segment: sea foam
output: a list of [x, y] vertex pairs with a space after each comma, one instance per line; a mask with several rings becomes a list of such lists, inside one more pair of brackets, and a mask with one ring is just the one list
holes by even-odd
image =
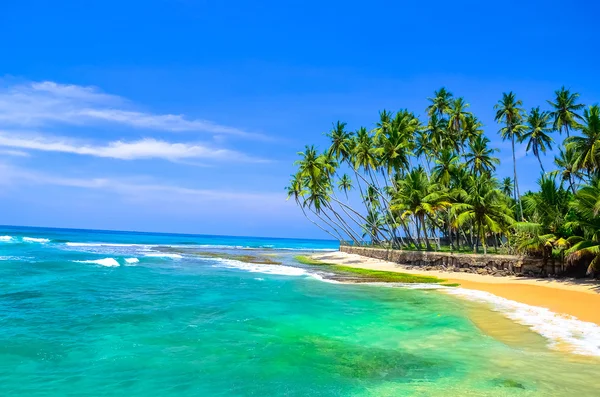
[[116, 267], [120, 266], [118, 262], [113, 258], [103, 258], [105, 259], [92, 260], [76, 261], [74, 262], [83, 263], [97, 264], [99, 265], [109, 267]]
[[132, 264], [139, 263], [139, 259], [137, 258], [126, 258], [125, 261], [127, 264]]
[[46, 243], [50, 242], [50, 240], [46, 238], [38, 238], [28, 237], [24, 237], [21, 239], [25, 242], [32, 243]]
[[114, 243], [88, 243], [72, 242], [68, 242], [64, 244], [67, 246], [74, 247], [141, 247], [145, 248], [150, 246], [149, 245], [141, 244], [136, 244]]
[[582, 321], [572, 316], [558, 314], [545, 308], [532, 306], [500, 297], [487, 292], [458, 288], [446, 288], [444, 292], [466, 298], [472, 301], [484, 302], [492, 305], [494, 311], [498, 311], [515, 322], [525, 325], [546, 338], [550, 341], [550, 346], [555, 348], [559, 345], [568, 345], [575, 354], [600, 356], [600, 326], [592, 323]]
[[13, 237], [12, 236], [8, 236], [4, 235], [6, 236], [0, 236], [0, 242], [8, 242], [13, 240]]
[[207, 258], [207, 260], [216, 261], [220, 264], [213, 266], [217, 267], [233, 268], [256, 273], [261, 273], [279, 275], [296, 276], [307, 275], [308, 273], [303, 269], [289, 266], [264, 264], [247, 263], [235, 260], [218, 258]]
[[179, 254], [161, 253], [145, 253], [144, 256], [149, 257], [166, 258], [175, 259], [179, 259], [183, 258], [183, 256]]

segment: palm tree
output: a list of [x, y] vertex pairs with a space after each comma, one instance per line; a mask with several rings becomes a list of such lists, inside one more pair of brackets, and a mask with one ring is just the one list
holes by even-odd
[[420, 232], [423, 231], [426, 246], [429, 251], [431, 248], [427, 234], [425, 222], [427, 218], [432, 219], [436, 216], [438, 211], [442, 211], [451, 206], [449, 199], [437, 185], [430, 183], [423, 168], [420, 166], [411, 170], [399, 184], [392, 201], [392, 210], [400, 213], [403, 220], [413, 216], [415, 223], [418, 244], [421, 245], [421, 238]]
[[495, 119], [498, 123], [502, 122], [506, 125], [500, 131], [503, 140], [511, 139], [514, 176], [514, 200], [519, 204], [520, 214], [520, 218], [523, 219], [523, 212], [520, 197], [517, 174], [515, 148], [515, 141], [520, 139], [523, 128], [522, 121], [522, 117], [523, 111], [521, 107], [522, 105], [522, 101], [517, 99], [513, 92], [503, 93], [502, 99], [493, 107], [497, 110], [496, 112]]
[[553, 140], [549, 135], [552, 131], [552, 129], [548, 127], [550, 115], [548, 112], [542, 112], [539, 107], [532, 108], [532, 109], [527, 118], [527, 123], [523, 134], [520, 138], [520, 142], [527, 141], [526, 152], [533, 151], [534, 156], [537, 158], [543, 174], [545, 171], [540, 156], [540, 152], [545, 154], [548, 149], [552, 150], [551, 143], [552, 145]]
[[475, 116], [471, 115], [467, 115], [465, 122], [462, 138], [466, 141], [470, 143], [477, 138], [483, 135], [483, 125]]
[[438, 157], [435, 161], [435, 165], [436, 164], [432, 170], [433, 179], [435, 181], [443, 186], [448, 187], [450, 183], [452, 176], [456, 171], [459, 167], [459, 158], [455, 151], [446, 148], [442, 150]]
[[350, 143], [352, 135], [344, 129], [348, 125], [344, 122], [337, 121], [337, 123], [333, 124], [333, 128], [327, 135], [331, 142], [328, 152], [329, 155], [338, 160], [343, 162], [347, 160], [350, 155], [351, 149]]
[[508, 197], [512, 196], [513, 191], [513, 187], [514, 185], [512, 179], [509, 177], [505, 177], [502, 181], [501, 191]]
[[455, 215], [455, 226], [459, 227], [468, 224], [472, 224], [478, 237], [478, 242], [474, 244], [473, 249], [476, 253], [479, 242], [483, 245], [484, 254], [487, 254], [487, 245], [486, 238], [489, 233], [500, 233], [514, 223], [514, 219], [509, 215], [511, 211], [503, 197], [501, 192], [496, 187], [497, 183], [495, 179], [485, 178], [478, 178], [472, 175], [469, 178], [469, 188], [460, 192], [459, 197], [459, 201], [453, 205], [451, 210]]
[[348, 175], [344, 173], [338, 182], [338, 186], [339, 190], [344, 192], [346, 196], [346, 199], [348, 199], [348, 191], [352, 189], [352, 181]]
[[427, 112], [430, 117], [436, 115], [442, 118], [445, 114], [449, 113], [450, 107], [451, 102], [453, 98], [453, 94], [451, 92], [447, 91], [445, 87], [441, 87], [438, 91], [434, 91], [434, 98], [427, 98], [431, 103], [427, 108]]
[[465, 165], [471, 169], [475, 176], [490, 175], [495, 169], [500, 162], [500, 160], [492, 155], [498, 150], [488, 148], [489, 139], [483, 136], [478, 136], [470, 143], [470, 151], [465, 154]]
[[576, 103], [579, 97], [579, 93], [572, 93], [563, 86], [560, 90], [555, 91], [556, 99], [555, 97], [555, 102], [547, 101], [552, 107], [554, 109], [550, 114], [554, 121], [554, 129], [561, 133], [565, 131], [568, 138], [569, 136], [569, 129], [577, 129], [578, 125], [577, 120], [581, 120], [581, 116], [577, 112], [582, 109], [585, 105]]
[[564, 150], [560, 149], [559, 155], [554, 157], [554, 162], [558, 169], [549, 173], [554, 176], [559, 174], [561, 183], [568, 182], [571, 190], [574, 195], [575, 193], [575, 178], [580, 179], [582, 178], [582, 174], [577, 168], [576, 164], [576, 160], [577, 160], [575, 151], [572, 148], [568, 147]]
[[304, 183], [300, 174], [301, 173], [295, 173], [292, 177], [290, 184], [286, 189], [287, 193], [288, 193], [287, 197], [288, 201], [292, 196], [299, 207], [300, 207], [305, 218], [320, 229], [338, 241], [342, 241], [341, 237], [335, 235], [330, 231], [326, 229], [308, 216], [305, 210], [306, 204], [303, 198], [307, 192], [304, 188]]
[[597, 105], [593, 105], [584, 110], [583, 122], [581, 126], [581, 130], [582, 136], [573, 136], [566, 139], [565, 144], [567, 148], [573, 150], [575, 157], [575, 168], [587, 171], [589, 176], [593, 173], [597, 173], [600, 168], [600, 107]]
[[567, 262], [573, 264], [583, 260], [590, 262], [587, 270], [587, 274], [600, 271], [600, 178], [591, 185], [583, 187], [577, 191], [571, 204], [577, 220], [570, 222], [569, 226], [582, 230], [583, 237], [576, 239], [572, 238], [571, 241], [575, 244], [567, 251]]
[[463, 100], [465, 99], [461, 97], [455, 99], [451, 103], [449, 112], [448, 129], [455, 137], [455, 138], [460, 144], [461, 151], [464, 151], [464, 140], [465, 140], [463, 132], [465, 126], [467, 122], [468, 117], [472, 116], [472, 114], [466, 110], [470, 105]]

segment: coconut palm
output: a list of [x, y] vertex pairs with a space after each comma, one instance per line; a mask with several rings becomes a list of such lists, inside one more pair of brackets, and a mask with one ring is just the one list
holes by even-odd
[[575, 191], [575, 179], [581, 179], [583, 174], [579, 171], [576, 166], [576, 155], [575, 151], [571, 148], [568, 147], [564, 150], [561, 148], [558, 156], [555, 156], [554, 162], [558, 169], [549, 173], [554, 176], [556, 175], [560, 176], [561, 183], [568, 182], [571, 190], [574, 195]]
[[473, 225], [478, 241], [473, 244], [473, 249], [475, 253], [480, 242], [483, 247], [485, 255], [487, 253], [487, 236], [492, 233], [499, 233], [505, 230], [515, 222], [511, 215], [511, 211], [503, 195], [497, 188], [497, 183], [495, 179], [491, 178], [478, 178], [471, 175], [468, 182], [469, 186], [466, 190], [462, 190], [459, 194], [458, 202], [453, 205], [451, 211], [455, 217], [454, 224], [458, 227], [469, 224]]
[[348, 175], [344, 173], [338, 182], [338, 186], [339, 190], [344, 192], [346, 196], [346, 199], [348, 199], [348, 191], [352, 189], [352, 181]]
[[554, 122], [553, 126], [556, 131], [563, 132], [569, 137], [569, 130], [577, 129], [578, 125], [577, 120], [581, 120], [581, 116], [577, 112], [584, 108], [584, 104], [578, 104], [577, 101], [579, 97], [579, 93], [572, 93], [563, 86], [560, 90], [555, 91], [555, 101], [546, 101], [552, 106], [553, 110], [550, 114]]
[[431, 103], [427, 108], [427, 112], [430, 117], [434, 115], [438, 116], [439, 118], [443, 118], [445, 114], [449, 113], [450, 107], [451, 102], [453, 98], [453, 94], [451, 92], [447, 91], [445, 87], [441, 87], [438, 91], [434, 91], [434, 98], [427, 98]]
[[495, 121], [499, 123], [504, 123], [504, 127], [499, 131], [503, 140], [510, 139], [512, 147], [513, 167], [514, 174], [513, 178], [514, 184], [514, 200], [518, 203], [520, 211], [520, 217], [522, 220], [523, 214], [522, 206], [520, 200], [520, 194], [518, 184], [515, 149], [515, 141], [519, 140], [523, 131], [522, 118], [523, 113], [521, 100], [517, 100], [513, 92], [503, 93], [502, 99], [493, 107], [496, 109]]
[[455, 151], [451, 149], [443, 149], [435, 161], [435, 165], [432, 171], [433, 179], [442, 186], [449, 187], [452, 176], [457, 170], [459, 167], [459, 158]]
[[351, 149], [351, 142], [352, 134], [346, 131], [345, 128], [347, 124], [344, 122], [337, 121], [333, 126], [332, 130], [327, 134], [331, 142], [331, 144], [328, 150], [329, 155], [342, 162], [347, 160], [350, 155]]
[[549, 125], [550, 113], [541, 111], [539, 107], [535, 108], [532, 108], [527, 118], [526, 125], [520, 139], [521, 142], [527, 142], [526, 152], [532, 151], [535, 157], [537, 158], [543, 174], [545, 171], [540, 156], [540, 152], [545, 154], [548, 149], [552, 149], [552, 144], [553, 140], [549, 135], [552, 131]]
[[450, 207], [451, 203], [449, 199], [437, 185], [430, 183], [423, 168], [419, 166], [413, 169], [400, 181], [392, 201], [392, 211], [401, 213], [400, 218], [405, 220], [411, 216], [415, 223], [418, 244], [421, 245], [421, 231], [422, 229], [427, 249], [430, 250], [431, 246], [427, 234], [425, 220], [434, 218], [438, 212]]
[[461, 97], [454, 99], [451, 103], [449, 113], [448, 126], [448, 130], [451, 134], [455, 136], [455, 139], [459, 142], [461, 151], [464, 151], [464, 128], [467, 122], [467, 119], [473, 114], [466, 110], [470, 105], [463, 100], [465, 99]]
[[593, 173], [597, 173], [600, 168], [600, 107], [597, 105], [593, 105], [584, 110], [583, 121], [581, 128], [581, 132], [582, 136], [573, 136], [566, 139], [565, 144], [567, 148], [573, 150], [575, 157], [575, 166], [577, 169], [584, 170], [590, 175]]
[[577, 219], [569, 223], [570, 225], [581, 230], [583, 237], [570, 240], [575, 243], [567, 252], [567, 263], [574, 264], [583, 261], [589, 264], [587, 271], [588, 274], [600, 271], [600, 178], [591, 185], [582, 187], [574, 196], [571, 206]]
[[471, 169], [475, 176], [490, 175], [494, 172], [496, 167], [500, 162], [499, 158], [493, 157], [493, 155], [498, 149], [492, 149], [488, 147], [489, 139], [483, 136], [479, 135], [470, 143], [470, 151], [465, 154], [465, 165]]
[[511, 178], [509, 177], [505, 177], [502, 181], [501, 190], [507, 197], [511, 196], [513, 192], [513, 182]]
[[483, 124], [475, 116], [471, 115], [467, 115], [465, 120], [463, 132], [462, 136], [463, 140], [470, 143], [479, 137], [483, 135]]

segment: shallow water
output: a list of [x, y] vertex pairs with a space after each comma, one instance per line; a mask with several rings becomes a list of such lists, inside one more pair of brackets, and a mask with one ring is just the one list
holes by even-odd
[[[295, 263], [293, 255], [304, 250], [335, 248], [333, 243], [322, 241], [111, 233], [18, 228], [2, 228], [0, 242], [0, 395], [62, 396], [67, 395], [156, 396], [449, 396], [525, 396], [600, 395], [595, 376], [600, 369], [599, 357], [561, 351], [528, 325], [519, 325], [486, 303], [472, 302], [443, 291], [327, 283], [312, 275], [324, 271]], [[242, 263], [231, 256], [250, 253], [257, 257], [267, 257], [282, 264]], [[206, 251], [225, 258], [206, 256]]]

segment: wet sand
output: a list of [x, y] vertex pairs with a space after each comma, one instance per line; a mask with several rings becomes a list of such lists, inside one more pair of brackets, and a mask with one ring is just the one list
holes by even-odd
[[574, 316], [583, 321], [591, 322], [600, 325], [600, 283], [588, 280], [560, 280], [517, 277], [498, 277], [468, 273], [416, 270], [407, 268], [399, 264], [340, 252], [312, 255], [314, 259], [336, 264], [358, 268], [434, 276], [444, 279], [451, 283], [458, 283], [463, 288], [488, 292], [507, 299], [535, 306], [544, 307], [556, 313]]

